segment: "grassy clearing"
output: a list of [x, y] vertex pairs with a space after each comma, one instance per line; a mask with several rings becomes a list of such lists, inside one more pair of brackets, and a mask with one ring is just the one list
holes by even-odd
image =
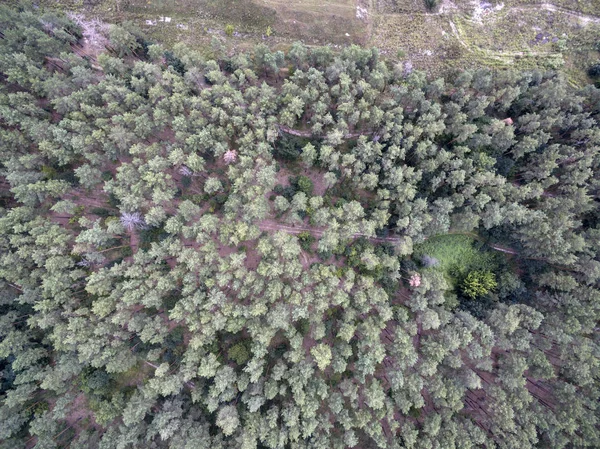
[[529, 69], [534, 68], [556, 69], [565, 71], [572, 85], [582, 85], [588, 82], [585, 72], [591, 60], [599, 59], [590, 36], [600, 36], [600, 26], [595, 18], [600, 17], [600, 0], [581, 1], [563, 0], [525, 0], [489, 1], [486, 5], [468, 0], [440, 1], [440, 5], [434, 13], [426, 13], [423, 0], [410, 0], [399, 2], [392, 0], [379, 0], [376, 4], [376, 16], [372, 42], [382, 47], [387, 54], [393, 57], [401, 49], [414, 66], [436, 75], [442, 74], [449, 69], [476, 68], [480, 67]]
[[[116, 0], [39, 0], [44, 4], [67, 10], [75, 10], [113, 22], [131, 20], [142, 27], [151, 38], [170, 47], [180, 41], [211, 54], [210, 40], [217, 35], [229, 52], [250, 50], [258, 43], [264, 43], [275, 49], [286, 49], [294, 41], [301, 40], [310, 45], [344, 46], [353, 43], [378, 46], [384, 56], [393, 60], [410, 61], [414, 68], [424, 70], [433, 76], [440, 76], [449, 70], [481, 67], [529, 69], [535, 67], [563, 70], [573, 86], [588, 83], [586, 70], [590, 63], [600, 59], [595, 47], [600, 37], [600, 23], [594, 23], [594, 17], [600, 17], [600, 0], [506, 0], [502, 2], [491, 0], [492, 7], [484, 8], [470, 0], [441, 0], [438, 8], [432, 13], [425, 8], [423, 0]], [[229, 24], [235, 32], [227, 37], [225, 29]], [[170, 23], [158, 21], [161, 16], [171, 17]], [[156, 21], [155, 25], [146, 25], [147, 19]], [[266, 37], [267, 27], [272, 31], [272, 36]], [[577, 17], [581, 14], [591, 15], [587, 18]]]
[[[297, 40], [316, 45], [335, 44], [341, 45], [355, 43], [367, 44], [367, 25], [366, 18], [360, 20], [356, 17], [357, 7], [355, 0], [153, 0], [89, 0], [84, 2], [76, 0], [41, 0], [43, 4], [67, 10], [81, 11], [89, 15], [98, 16], [110, 22], [130, 20], [141, 26], [151, 36], [169, 45], [180, 41], [205, 45], [214, 35], [225, 36], [224, 30], [227, 25], [232, 25], [236, 33], [227, 46], [232, 48], [247, 42], [252, 45], [265, 39], [268, 26], [273, 34], [270, 39], [266, 39], [266, 43], [272, 46], [285, 45]], [[159, 17], [170, 17], [171, 21], [167, 23], [159, 21]], [[146, 25], [147, 20], [156, 21], [155, 25]]]
[[505, 4], [508, 6], [520, 6], [524, 5], [529, 6], [529, 5], [534, 6], [544, 3], [548, 3], [562, 8], [587, 14], [591, 14], [600, 15], [600, 0], [505, 0]]
[[405, 0], [400, 2], [396, 0], [377, 0], [377, 9], [380, 14], [396, 14], [409, 13], [420, 12], [424, 13], [428, 12], [425, 6], [424, 0]]
[[402, 14], [400, 15], [380, 15], [374, 20], [372, 43], [380, 48], [384, 54], [392, 58], [396, 57], [398, 50], [401, 50], [416, 68], [434, 71], [432, 70], [449, 60], [461, 55], [464, 50], [459, 43], [451, 34], [451, 30], [447, 19], [441, 16], [419, 14], [417, 15]]
[[265, 31], [267, 26], [272, 25], [276, 19], [276, 11], [272, 8], [254, 3], [248, 0], [138, 0], [130, 0], [122, 9], [124, 13], [135, 14], [145, 14], [153, 18], [157, 16], [174, 16], [181, 20], [188, 19], [202, 19], [208, 22], [214, 21], [225, 24], [230, 24], [243, 31]]
[[437, 260], [437, 264], [433, 268], [442, 270], [452, 282], [454, 284], [457, 280], [473, 270], [485, 270], [496, 271], [500, 264], [501, 260], [499, 255], [490, 251], [485, 251], [480, 248], [480, 243], [474, 238], [466, 235], [450, 234], [431, 238], [415, 247], [413, 258], [422, 261], [426, 255]]

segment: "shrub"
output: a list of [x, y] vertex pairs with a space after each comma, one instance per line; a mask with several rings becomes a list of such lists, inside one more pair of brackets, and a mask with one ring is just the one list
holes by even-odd
[[296, 189], [292, 186], [287, 186], [285, 187], [279, 184], [275, 186], [273, 190], [276, 194], [281, 196], [285, 198], [289, 201], [291, 201], [296, 192]]
[[163, 296], [162, 304], [164, 309], [169, 310], [169, 311], [173, 309], [179, 301], [180, 297], [177, 293], [177, 291], [173, 291], [164, 297]]
[[102, 218], [105, 218], [109, 216], [114, 215], [114, 213], [107, 209], [105, 208], [98, 207], [90, 209], [90, 213], [92, 214]]
[[296, 330], [303, 336], [306, 336], [310, 330], [310, 322], [308, 319], [302, 318], [300, 319], [299, 319], [296, 326]]
[[75, 207], [73, 211], [73, 215], [69, 220], [69, 224], [74, 224], [78, 223], [80, 218], [83, 217], [85, 211], [85, 207], [81, 205]]
[[400, 261], [400, 267], [402, 272], [407, 273], [418, 271], [418, 267], [417, 265], [412, 259], [408, 258], [402, 258]]
[[489, 293], [497, 287], [496, 277], [491, 271], [485, 270], [486, 271], [478, 270], [469, 272], [469, 273], [462, 282], [461, 289], [464, 295], [472, 299], [476, 299]]
[[297, 190], [303, 192], [308, 196], [312, 196], [314, 186], [312, 181], [309, 177], [301, 175], [297, 177], [292, 180], [291, 184], [296, 187]]
[[600, 62], [597, 62], [589, 67], [588, 70], [588, 75], [592, 78], [600, 78]]
[[167, 65], [173, 67], [174, 70], [181, 75], [185, 75], [185, 67], [182, 61], [178, 58], [170, 51], [165, 51], [164, 55], [165, 61]]
[[216, 203], [217, 209], [219, 209], [224, 205], [228, 198], [228, 194], [224, 193], [221, 193], [214, 196], [214, 203]]
[[140, 248], [144, 250], [150, 250], [152, 242], [159, 242], [163, 240], [168, 237], [168, 233], [164, 229], [163, 227], [148, 227], [140, 230], [139, 234], [140, 240]]
[[231, 37], [233, 34], [235, 30], [234, 26], [230, 24], [227, 24], [225, 27], [225, 33], [226, 35]]
[[323, 251], [319, 250], [317, 254], [318, 254], [319, 258], [324, 262], [328, 260], [332, 257], [333, 253], [329, 250]]
[[126, 246], [120, 249], [122, 250], [120, 251], [122, 258], [130, 257], [133, 255], [133, 251], [131, 247], [130, 246]]
[[308, 139], [296, 136], [284, 134], [275, 143], [273, 154], [275, 158], [287, 161], [295, 161], [300, 157], [303, 147], [311, 141]]
[[245, 342], [239, 342], [228, 349], [227, 355], [229, 359], [234, 361], [238, 365], [243, 365], [249, 360], [251, 355], [248, 347]]
[[316, 239], [311, 233], [307, 231], [304, 231], [299, 234], [298, 235], [299, 242], [301, 247], [306, 251], [310, 250], [312, 245], [316, 240]]
[[102, 369], [87, 369], [81, 376], [82, 383], [81, 388], [85, 393], [92, 393], [100, 395], [105, 395], [109, 393], [110, 389], [111, 378], [109, 374]]
[[57, 170], [54, 168], [50, 166], [45, 165], [41, 167], [41, 171], [44, 176], [48, 179], [55, 179], [57, 176]]
[[426, 8], [429, 10], [433, 10], [434, 9], [438, 6], [439, 0], [424, 0]]
[[112, 193], [110, 193], [108, 197], [108, 202], [110, 206], [114, 208], [117, 207], [120, 203], [119, 199]]

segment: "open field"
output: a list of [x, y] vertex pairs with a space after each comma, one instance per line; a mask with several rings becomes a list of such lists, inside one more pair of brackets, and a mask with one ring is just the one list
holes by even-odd
[[[71, 1], [45, 0], [46, 4], [69, 10], [78, 10], [113, 21], [131, 20], [142, 27], [153, 38], [169, 45], [180, 42], [207, 48], [215, 35], [231, 50], [248, 49], [260, 41], [280, 50], [298, 39], [310, 45], [344, 46], [353, 43], [376, 46], [387, 57], [437, 75], [449, 69], [485, 66], [500, 68], [512, 67], [562, 69], [574, 85], [587, 82], [585, 71], [590, 62], [600, 58], [595, 46], [600, 37], [600, 0], [554, 0], [547, 2], [524, 0], [489, 1], [443, 0], [434, 11], [428, 11], [423, 0], [97, 0]], [[228, 24], [234, 28], [233, 36], [227, 36], [224, 30]], [[161, 21], [160, 17], [169, 17], [170, 21]]]
[[557, 2], [560, 6], [550, 4], [519, 1], [492, 4], [487, 2], [443, 1], [435, 13], [427, 13], [421, 5], [416, 5], [412, 12], [407, 5], [414, 5], [415, 1], [402, 3], [395, 8], [390, 8], [391, 1], [380, 0], [380, 6], [375, 18], [371, 40], [388, 53], [397, 52], [399, 48], [415, 66], [433, 72], [451, 68], [460, 68], [484, 66], [499, 68], [511, 67], [563, 69], [574, 83], [579, 84], [586, 81], [585, 70], [590, 60], [599, 57], [595, 48], [600, 32], [600, 17], [589, 13], [594, 10], [600, 15], [600, 6], [593, 9], [587, 4], [574, 2], [572, 8], [567, 8], [568, 1]]

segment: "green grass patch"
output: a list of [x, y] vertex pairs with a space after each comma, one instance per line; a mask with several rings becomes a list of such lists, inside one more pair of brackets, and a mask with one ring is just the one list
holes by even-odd
[[501, 256], [490, 251], [483, 250], [479, 241], [467, 235], [451, 234], [433, 237], [415, 247], [413, 258], [418, 261], [427, 269], [439, 269], [443, 271], [453, 286], [469, 272], [475, 270], [482, 270], [497, 271], [501, 264]]

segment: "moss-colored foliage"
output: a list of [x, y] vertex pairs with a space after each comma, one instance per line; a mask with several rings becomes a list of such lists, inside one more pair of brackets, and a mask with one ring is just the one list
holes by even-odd
[[293, 186], [283, 186], [279, 184], [274, 187], [273, 191], [278, 195], [282, 196], [288, 200], [289, 201], [291, 201], [296, 192], [296, 188]]
[[96, 396], [92, 396], [89, 401], [90, 408], [94, 413], [95, 420], [101, 425], [106, 425], [122, 414], [123, 409], [125, 405], [124, 396], [122, 393], [117, 393], [109, 398], [104, 399], [104, 398]]
[[129, 246], [125, 246], [121, 249], [120, 253], [122, 258], [130, 257], [133, 255], [133, 251], [131, 247]]
[[251, 355], [248, 341], [241, 341], [230, 347], [228, 351], [227, 350], [227, 355], [229, 359], [234, 361], [238, 365], [243, 365], [250, 359]]
[[275, 143], [273, 155], [278, 159], [290, 162], [296, 161], [300, 157], [302, 150], [311, 140], [307, 138], [282, 133]]
[[312, 180], [308, 176], [301, 175], [302, 176], [295, 177], [290, 179], [290, 183], [296, 190], [304, 193], [308, 196], [312, 196], [314, 187]]
[[102, 396], [107, 395], [110, 391], [111, 384], [112, 380], [110, 375], [103, 369], [86, 368], [80, 376], [81, 382], [81, 389], [87, 393], [91, 393]]
[[72, 217], [69, 220], [69, 224], [76, 224], [79, 220], [84, 214], [85, 210], [85, 208], [83, 205], [79, 205], [74, 208]]
[[177, 326], [170, 331], [164, 342], [161, 347], [163, 349], [162, 358], [162, 362], [172, 363], [180, 359], [185, 351], [184, 338], [185, 332], [185, 328], [181, 326]]
[[41, 167], [41, 172], [46, 178], [47, 179], [55, 179], [57, 176], [57, 171], [54, 167], [46, 165], [45, 165]]
[[108, 197], [108, 203], [111, 207], [115, 208], [118, 207], [119, 203], [119, 201], [117, 197], [112, 193], [110, 193]]
[[201, 204], [205, 201], [207, 201], [210, 197], [210, 195], [206, 194], [190, 194], [192, 195], [186, 194], [181, 195], [181, 201], [187, 200], [191, 201], [195, 204]]
[[176, 57], [172, 51], [165, 51], [164, 55], [165, 61], [167, 65], [173, 67], [174, 70], [178, 73], [182, 75], [186, 74], [185, 73], [185, 67], [183, 63], [180, 59]]
[[162, 302], [165, 309], [169, 311], [173, 309], [179, 300], [180, 296], [177, 291], [173, 291], [168, 295], [164, 297]]
[[[357, 269], [362, 274], [367, 275], [378, 281], [382, 281], [386, 274], [386, 269], [379, 263], [373, 264], [370, 260], [374, 258], [367, 256], [373, 254], [375, 260], [380, 260], [380, 256], [388, 255], [389, 256], [393, 254], [393, 248], [387, 244], [379, 244], [375, 245], [365, 238], [361, 237], [349, 245], [342, 244], [333, 252], [345, 256], [347, 265]], [[389, 291], [393, 291], [397, 285], [389, 276], [385, 281], [385, 288]]]
[[227, 193], [219, 193], [212, 196], [210, 201], [212, 210], [215, 211], [221, 210], [221, 209], [226, 202], [229, 196]]
[[112, 211], [108, 209], [104, 208], [95, 207], [90, 209], [90, 213], [97, 216], [102, 218], [106, 218], [110, 216], [113, 216], [117, 213], [114, 211]]
[[307, 335], [310, 330], [310, 320], [304, 318], [299, 320], [296, 324], [296, 328], [301, 335], [303, 336]]
[[472, 299], [476, 299], [485, 295], [496, 289], [498, 285], [496, 279], [495, 274], [487, 270], [476, 270], [468, 273], [466, 277], [462, 280], [460, 288], [464, 295]]
[[340, 207], [346, 202], [354, 200], [360, 201], [360, 198], [356, 191], [355, 185], [347, 180], [349, 179], [345, 179], [340, 182], [336, 183], [328, 192], [328, 196], [331, 200], [335, 197], [339, 198], [335, 203], [336, 207]]
[[48, 402], [44, 401], [41, 401], [34, 406], [32, 410], [35, 417], [40, 416], [45, 412], [48, 411], [50, 407], [49, 406]]
[[181, 181], [182, 187], [185, 188], [189, 188], [192, 183], [192, 178], [189, 176], [182, 176]]
[[104, 426], [121, 414], [124, 406], [124, 395], [127, 391], [127, 389], [117, 385], [112, 375], [108, 373], [103, 369], [96, 369], [88, 367], [79, 375], [80, 389], [87, 394], [89, 407], [94, 414], [96, 421]]
[[600, 63], [595, 63], [591, 65], [588, 70], [588, 76], [589, 76], [594, 79], [596, 79], [600, 78]]
[[139, 230], [140, 244], [140, 248], [146, 250], [150, 249], [152, 243], [161, 241], [168, 237], [168, 233], [161, 227], [150, 227], [143, 229]]
[[306, 251], [310, 251], [313, 244], [316, 240], [316, 239], [311, 233], [307, 231], [304, 231], [298, 234], [298, 236], [299, 242], [301, 247]]

